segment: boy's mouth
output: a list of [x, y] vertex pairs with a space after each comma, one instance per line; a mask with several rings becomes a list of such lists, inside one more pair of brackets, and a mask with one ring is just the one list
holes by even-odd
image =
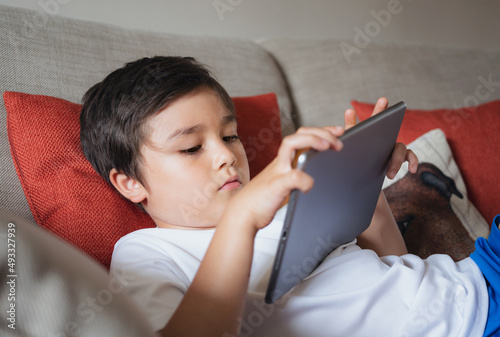
[[241, 186], [241, 182], [239, 176], [233, 176], [229, 178], [228, 178], [224, 184], [219, 188], [219, 192], [221, 190], [230, 190], [239, 188]]

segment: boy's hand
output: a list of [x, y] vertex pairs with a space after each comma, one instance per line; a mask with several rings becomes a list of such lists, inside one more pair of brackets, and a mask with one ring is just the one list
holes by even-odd
[[250, 181], [231, 201], [230, 209], [240, 212], [240, 216], [249, 215], [256, 230], [262, 228], [269, 224], [276, 212], [294, 188], [306, 192], [312, 188], [314, 182], [312, 177], [300, 170], [295, 169], [292, 163], [297, 152], [304, 149], [311, 148], [320, 151], [324, 151], [328, 149], [339, 150], [344, 146], [338, 138], [344, 133], [343, 127], [326, 127], [322, 128], [306, 127], [300, 127], [295, 134], [284, 137], [279, 149], [277, 157], [261, 172]]
[[[404, 162], [408, 161], [409, 165], [408, 166], [410, 172], [415, 173], [417, 172], [418, 164], [418, 158], [412, 150], [407, 149], [406, 145], [402, 143], [396, 143], [394, 150], [392, 154], [391, 159], [387, 173], [387, 177], [390, 179], [394, 178]], [[356, 112], [352, 109], [347, 109], [344, 117], [346, 130], [356, 125]], [[377, 114], [382, 111], [386, 109], [388, 105], [388, 100], [383, 97], [378, 99], [373, 111], [372, 116]]]

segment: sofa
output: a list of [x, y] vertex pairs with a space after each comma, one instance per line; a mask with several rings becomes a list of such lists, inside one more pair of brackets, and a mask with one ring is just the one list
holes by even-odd
[[[113, 336], [113, 327], [125, 322], [148, 333], [146, 322], [135, 311], [98, 324], [100, 314], [87, 321], [76, 310], [88, 294], [104, 289], [109, 253], [86, 249], [89, 239], [94, 247], [112, 231], [101, 223], [99, 230], [84, 228], [78, 218], [102, 215], [106, 208], [85, 209], [85, 200], [76, 199], [83, 207], [54, 221], [50, 215], [60, 210], [48, 207], [42, 212], [35, 200], [75, 197], [67, 195], [44, 195], [53, 184], [75, 184], [58, 175], [44, 183], [42, 178], [68, 162], [62, 159], [37, 172], [38, 155], [56, 151], [52, 144], [37, 152], [38, 145], [23, 137], [35, 129], [40, 142], [57, 137], [57, 132], [38, 125], [36, 117], [30, 124], [22, 124], [34, 108], [45, 115], [54, 114], [54, 105], [77, 116], [78, 106], [85, 91], [111, 71], [141, 57], [160, 55], [193, 56], [210, 68], [232, 97], [240, 98], [251, 118], [270, 121], [273, 116], [279, 119], [278, 141], [301, 126], [343, 125], [343, 114], [348, 107], [355, 106], [360, 121], [368, 117], [377, 98], [385, 95], [391, 104], [403, 100], [409, 110], [399, 140], [412, 145], [425, 162], [418, 170], [440, 181], [427, 190], [434, 183], [409, 177], [404, 168], [393, 181], [385, 181], [384, 187], [401, 229], [408, 237], [409, 246], [424, 257], [432, 253], [448, 253], [460, 258], [472, 250], [474, 238], [487, 235], [495, 212], [500, 213], [499, 157], [493, 153], [500, 148], [500, 46], [490, 50], [428, 46], [408, 43], [382, 44], [373, 41], [358, 47], [354, 41], [331, 39], [262, 38], [255, 41], [235, 38], [173, 35], [126, 29], [109, 25], [49, 15], [43, 12], [0, 5], [0, 92], [5, 93], [0, 101], [0, 212], [3, 247], [9, 237], [9, 223], [16, 225], [17, 257], [39, 273], [19, 270], [17, 291], [17, 327], [28, 336], [59, 331], [79, 331], [80, 335], [94, 335], [89, 326], [110, 325], [102, 330]], [[75, 291], [76, 287], [55, 286], [95, 273], [101, 285], [84, 291]], [[1, 313], [9, 311], [8, 290], [2, 290]], [[68, 314], [62, 318], [51, 308], [69, 308]], [[272, 148], [262, 133], [260, 148]], [[107, 194], [99, 194], [99, 204], [108, 205]], [[255, 110], [245, 97], [258, 97]], [[421, 203], [430, 201], [435, 213], [431, 212]], [[30, 181], [41, 183], [37, 190], [31, 190]], [[2, 335], [14, 335], [12, 330], [3, 327]], [[259, 117], [260, 110], [270, 110], [272, 114]], [[2, 249], [2, 266], [9, 260]], [[113, 307], [125, 307], [117, 300], [112, 300]], [[102, 315], [112, 315], [108, 305]], [[39, 297], [37, 288], [48, 293]], [[68, 263], [68, 255], [74, 259], [75, 264]], [[56, 115], [55, 130], [61, 116]], [[29, 181], [27, 169], [34, 179]], [[42, 265], [48, 272], [38, 270]], [[443, 237], [450, 239], [443, 245]]]

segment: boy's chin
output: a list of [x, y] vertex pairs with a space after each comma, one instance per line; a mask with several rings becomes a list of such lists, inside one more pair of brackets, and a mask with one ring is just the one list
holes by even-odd
[[238, 188], [222, 191], [222, 192], [215, 202], [203, 205], [205, 207], [198, 208], [194, 206], [184, 208], [182, 214], [177, 214], [177, 217], [173, 218], [171, 223], [163, 222], [153, 218], [158, 227], [182, 229], [214, 229], [220, 221], [224, 212], [235, 195], [241, 191], [242, 186]]

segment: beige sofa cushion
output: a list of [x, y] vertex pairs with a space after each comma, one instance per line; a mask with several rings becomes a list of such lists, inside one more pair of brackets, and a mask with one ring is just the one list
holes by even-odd
[[[145, 315], [126, 294], [124, 284], [130, 281], [130, 275], [109, 273], [96, 262], [68, 243], [51, 235], [46, 231], [19, 218], [0, 210], [0, 236], [1, 242], [0, 262], [4, 283], [0, 289], [0, 305], [3, 322], [0, 331], [0, 336], [78, 336], [82, 337], [101, 336], [132, 336], [151, 337], [156, 336]], [[10, 255], [15, 260], [8, 260], [7, 247]]]
[[[89, 87], [102, 79], [106, 74], [128, 62], [145, 56], [164, 55], [193, 56], [211, 67], [218, 78], [232, 96], [243, 96], [275, 92], [279, 101], [283, 123], [283, 134], [289, 134], [294, 130], [290, 109], [291, 105], [281, 73], [270, 55], [256, 43], [247, 40], [209, 37], [194, 37], [171, 35], [124, 29], [118, 27], [46, 15], [36, 11], [0, 6], [0, 92], [13, 91], [54, 96], [78, 103], [84, 93]], [[6, 114], [2, 97], [0, 104], [0, 209], [6, 209], [28, 219], [32, 218], [13, 165], [7, 140], [6, 125]]]
[[500, 52], [471, 50], [398, 44], [377, 44], [373, 41], [364, 48], [349, 49], [346, 44], [356, 48], [353, 41], [333, 40], [273, 39], [260, 41], [261, 45], [271, 52], [280, 65], [288, 81], [299, 118], [298, 125], [321, 126], [326, 124], [343, 124], [343, 114], [352, 99], [374, 103], [379, 96], [386, 96], [392, 104], [402, 100], [407, 103], [409, 109], [427, 109], [459, 107], [473, 105], [500, 98]]

